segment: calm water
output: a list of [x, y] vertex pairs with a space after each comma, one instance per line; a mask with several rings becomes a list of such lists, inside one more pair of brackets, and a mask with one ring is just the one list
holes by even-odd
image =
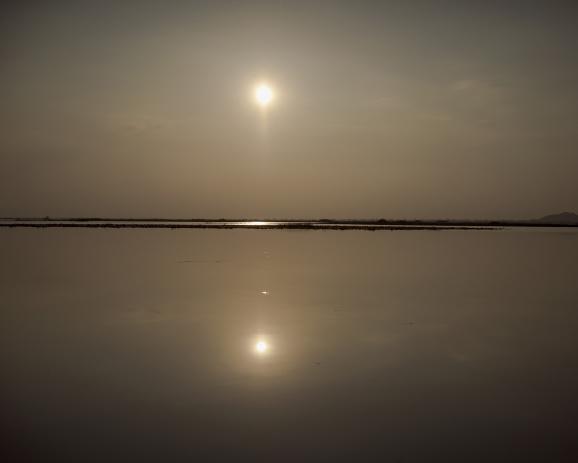
[[377, 232], [352, 231], [1, 229], [0, 234], [1, 397], [2, 451], [7, 461], [170, 461], [397, 461], [402, 462], [461, 461], [577, 461], [576, 426], [578, 415], [578, 230], [435, 231]]

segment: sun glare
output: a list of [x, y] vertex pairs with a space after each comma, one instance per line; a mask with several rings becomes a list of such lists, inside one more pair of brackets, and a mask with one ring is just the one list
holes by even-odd
[[254, 347], [256, 353], [261, 354], [261, 355], [266, 353], [268, 351], [269, 347], [266, 341], [262, 340], [258, 340], [260, 341], [257, 341]]
[[257, 85], [254, 93], [255, 99], [258, 105], [264, 108], [270, 105], [274, 98], [274, 93], [272, 88], [268, 84], [262, 83]]

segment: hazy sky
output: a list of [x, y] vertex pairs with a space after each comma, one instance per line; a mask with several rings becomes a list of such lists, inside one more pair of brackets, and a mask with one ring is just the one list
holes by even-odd
[[[0, 13], [0, 216], [313, 217], [380, 217], [525, 218], [578, 208], [578, 9], [577, 2], [545, 1], [239, 1], [12, 1]], [[250, 96], [254, 85], [264, 78], [277, 90], [275, 103], [263, 115]]]

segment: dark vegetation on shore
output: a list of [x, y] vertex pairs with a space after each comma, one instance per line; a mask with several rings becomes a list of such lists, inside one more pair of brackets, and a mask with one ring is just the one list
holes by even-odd
[[0, 227], [59, 228], [197, 228], [224, 229], [246, 228], [257, 229], [342, 230], [420, 230], [451, 229], [489, 229], [507, 227], [578, 227], [578, 215], [567, 212], [559, 214], [549, 215], [539, 219], [523, 220], [401, 220], [379, 219], [319, 219], [315, 220], [297, 219], [264, 219], [260, 218], [242, 219], [201, 219], [133, 218], [79, 217], [54, 218], [47, 216], [39, 218], [0, 218]]
[[334, 225], [320, 222], [312, 223], [301, 222], [289, 223], [256, 224], [206, 223], [137, 223], [129, 221], [125, 223], [116, 223], [112, 222], [106, 223], [48, 221], [32, 223], [16, 221], [4, 223], [0, 222], [0, 227], [15, 228], [124, 228], [165, 229], [281, 229], [304, 230], [364, 230], [368, 231], [387, 230], [446, 230], [450, 229], [457, 230], [488, 230], [497, 228], [486, 226], [482, 227], [460, 226], [410, 225], [367, 225], [358, 223], [350, 224], [339, 223]]
[[154, 228], [163, 229], [282, 229], [305, 230], [365, 230], [369, 231], [386, 230], [488, 230], [509, 227], [578, 227], [578, 223], [566, 223], [531, 221], [475, 221], [435, 220], [335, 220], [331, 219], [311, 220], [284, 220], [246, 219], [240, 220], [222, 219], [216, 220], [194, 219], [160, 219], [108, 218], [4, 218], [0, 220], [0, 227], [11, 228], [133, 228], [150, 229]]
[[[336, 229], [378, 229], [400, 227], [426, 228], [439, 227], [443, 228], [502, 227], [553, 227], [578, 226], [578, 215], [568, 212], [550, 215], [538, 219], [520, 220], [459, 220], [445, 219], [427, 220], [371, 219], [285, 219], [255, 218], [233, 219], [223, 218], [215, 219], [193, 218], [121, 218], [99, 217], [24, 217], [0, 218], [0, 226], [25, 226], [48, 227], [60, 226], [74, 227], [78, 226], [118, 228], [270, 228], [321, 229], [327, 228]], [[260, 224], [254, 222], [265, 222]]]

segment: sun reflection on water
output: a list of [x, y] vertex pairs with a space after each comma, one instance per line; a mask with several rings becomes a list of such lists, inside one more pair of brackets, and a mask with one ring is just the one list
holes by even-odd
[[262, 226], [271, 224], [271, 222], [265, 221], [248, 221], [243, 223], [246, 225], [249, 226]]

